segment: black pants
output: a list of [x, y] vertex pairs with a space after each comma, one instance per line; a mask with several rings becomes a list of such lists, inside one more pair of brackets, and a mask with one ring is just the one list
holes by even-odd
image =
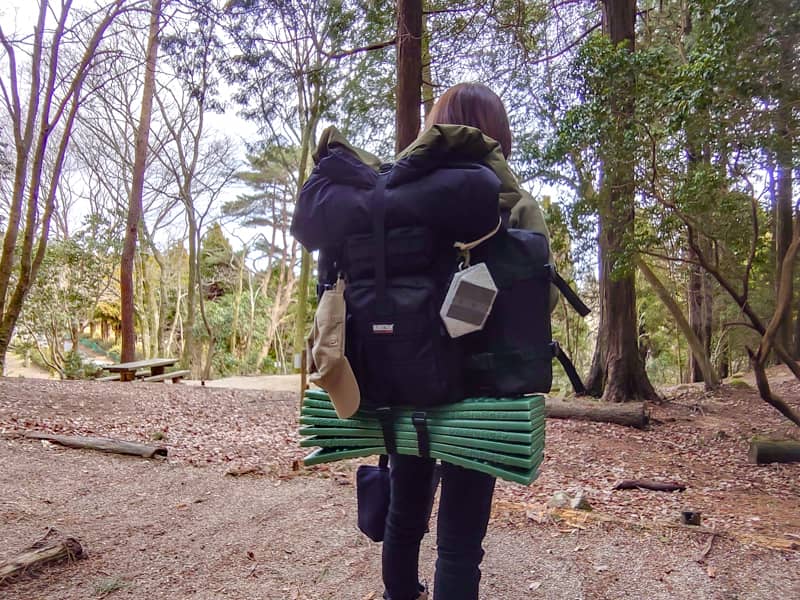
[[[483, 557], [482, 541], [486, 533], [495, 481], [492, 476], [446, 463], [442, 463], [441, 480], [441, 492], [437, 528], [438, 555], [434, 585], [435, 600], [477, 600], [480, 575], [479, 565]], [[386, 597], [392, 600], [414, 600], [419, 593], [418, 566], [420, 543], [427, 527], [433, 488], [431, 484], [435, 463], [434, 459], [402, 455], [391, 455], [391, 499], [383, 545], [382, 566]]]

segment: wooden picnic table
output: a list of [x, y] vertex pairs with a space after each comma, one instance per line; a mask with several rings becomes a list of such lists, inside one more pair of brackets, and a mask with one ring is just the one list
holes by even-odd
[[104, 367], [104, 369], [113, 373], [119, 373], [120, 377], [120, 381], [134, 381], [136, 376], [137, 371], [149, 369], [151, 376], [158, 376], [164, 374], [166, 368], [174, 365], [178, 362], [178, 358], [154, 358], [142, 360], [115, 364]]

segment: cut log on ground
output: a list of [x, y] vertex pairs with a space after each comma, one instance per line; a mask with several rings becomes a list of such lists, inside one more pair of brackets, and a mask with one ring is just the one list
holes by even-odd
[[647, 426], [649, 419], [642, 402], [608, 403], [597, 401], [573, 400], [565, 401], [556, 399], [546, 398], [546, 416], [552, 418], [569, 419], [611, 423], [643, 429]]
[[43, 539], [33, 544], [21, 553], [4, 561], [0, 562], [0, 585], [6, 583], [32, 569], [64, 560], [72, 560], [84, 557], [83, 546], [73, 537], [53, 537], [54, 530], [50, 530]]
[[668, 492], [679, 491], [685, 491], [686, 485], [674, 482], [662, 482], [650, 480], [622, 480], [613, 487], [614, 490], [621, 490], [644, 489], [654, 491]]
[[783, 463], [800, 462], [800, 441], [792, 440], [774, 440], [759, 438], [755, 438], [750, 442], [749, 453], [749, 461], [753, 464], [765, 464], [777, 462]]
[[108, 438], [77, 436], [67, 436], [38, 432], [28, 432], [24, 434], [26, 438], [45, 440], [59, 444], [67, 447], [81, 449], [91, 449], [106, 452], [137, 456], [144, 458], [167, 457], [167, 448], [163, 446], [152, 446], [133, 442], [121, 441]]

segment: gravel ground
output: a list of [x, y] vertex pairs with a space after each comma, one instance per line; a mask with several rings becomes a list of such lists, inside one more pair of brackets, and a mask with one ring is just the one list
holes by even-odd
[[[297, 397], [291, 393], [200, 388], [182, 385], [1, 379], [0, 388], [0, 532], [0, 561], [11, 557], [54, 528], [81, 541], [89, 557], [76, 562], [51, 566], [0, 587], [3, 599], [152, 598], [231, 598], [377, 600], [380, 596], [380, 547], [360, 535], [355, 526], [354, 461], [305, 470], [298, 462], [304, 452], [296, 446]], [[768, 599], [800, 597], [800, 552], [770, 550], [768, 540], [800, 540], [798, 465], [748, 469], [739, 456], [745, 431], [751, 428], [793, 434], [744, 390], [726, 390], [712, 397], [690, 389], [674, 392], [669, 403], [653, 409], [658, 422], [647, 432], [591, 423], [548, 422], [548, 456], [541, 478], [530, 487], [501, 484], [486, 541], [482, 598], [506, 600], [529, 598], [577, 599], [650, 598]], [[165, 444], [171, 453], [167, 460], [148, 460], [70, 449], [17, 437], [21, 430], [44, 430]], [[533, 510], [556, 489], [573, 490], [585, 488], [597, 513], [620, 521], [579, 525], [541, 517]], [[682, 478], [691, 485], [686, 493], [610, 492], [608, 482], [622, 475]], [[689, 505], [702, 507], [706, 523], [721, 533], [713, 537], [658, 525], [673, 520], [677, 509]], [[422, 545], [423, 575], [431, 581], [436, 541], [429, 534]], [[760, 533], [767, 543], [741, 543], [729, 533]], [[225, 472], [255, 469], [250, 475], [232, 477]]]

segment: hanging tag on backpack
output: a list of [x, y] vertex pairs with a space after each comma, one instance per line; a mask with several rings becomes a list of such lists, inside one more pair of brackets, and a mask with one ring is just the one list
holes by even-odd
[[497, 292], [497, 288], [488, 269], [484, 263], [480, 263], [455, 273], [440, 311], [440, 315], [450, 336], [456, 338], [482, 329], [491, 311]]

